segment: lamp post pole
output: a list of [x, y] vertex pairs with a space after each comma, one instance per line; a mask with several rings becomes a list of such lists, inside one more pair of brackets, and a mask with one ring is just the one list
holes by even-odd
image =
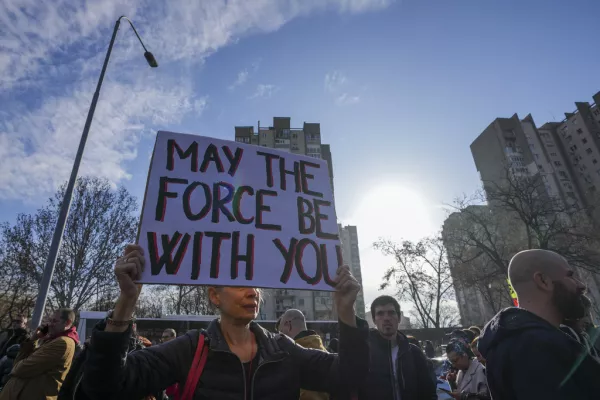
[[69, 213], [73, 192], [87, 139], [98, 100], [101, 88], [115, 40], [120, 24], [121, 19], [126, 19], [130, 24], [145, 51], [144, 56], [150, 66], [154, 68], [158, 65], [152, 53], [148, 52], [140, 37], [132, 23], [127, 17], [121, 16], [116, 22], [102, 68], [97, 85], [88, 113], [70, 176], [61, 205], [59, 214], [53, 235], [48, 257], [44, 269], [39, 291], [30, 325], [33, 331], [40, 325], [48, 294], [66, 223]]

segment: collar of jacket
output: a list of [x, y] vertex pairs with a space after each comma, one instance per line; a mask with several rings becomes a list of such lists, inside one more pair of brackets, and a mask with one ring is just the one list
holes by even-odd
[[316, 335], [316, 332], [312, 330], [305, 330], [303, 331], [302, 331], [295, 336], [294, 339], [296, 341], [304, 337], [310, 336], [312, 335]]
[[[375, 329], [370, 329], [370, 335], [373, 342], [377, 345], [382, 347], [386, 346], [386, 348], [391, 346], [391, 341], [385, 338]], [[409, 343], [407, 337], [402, 333], [398, 331], [395, 340], [399, 348], [399, 355], [400, 355], [409, 350]]]
[[[287, 353], [281, 349], [276, 339], [281, 335], [276, 335], [266, 330], [255, 322], [250, 322], [250, 329], [255, 336], [258, 343], [258, 349], [260, 356], [260, 362], [267, 361], [273, 361], [281, 359], [285, 357]], [[222, 351], [232, 353], [222, 333], [218, 319], [214, 319], [209, 325], [206, 331], [209, 341], [209, 348], [214, 351]]]

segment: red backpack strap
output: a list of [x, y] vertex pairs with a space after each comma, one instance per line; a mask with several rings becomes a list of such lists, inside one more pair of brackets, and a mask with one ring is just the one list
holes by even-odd
[[194, 392], [196, 388], [205, 365], [207, 360], [208, 352], [208, 346], [205, 346], [205, 334], [200, 333], [197, 347], [196, 348], [194, 358], [186, 380], [185, 386], [181, 396], [181, 400], [192, 400]]

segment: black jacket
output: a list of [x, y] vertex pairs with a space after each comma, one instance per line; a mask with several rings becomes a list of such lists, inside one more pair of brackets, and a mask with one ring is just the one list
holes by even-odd
[[[284, 335], [270, 333], [255, 323], [251, 323], [250, 327], [258, 342], [258, 362], [251, 383], [252, 399], [269, 400], [298, 400], [300, 388], [317, 391], [336, 392], [345, 385], [358, 385], [368, 372], [368, 350], [367, 339], [368, 331], [366, 322], [357, 318], [358, 329], [347, 326], [340, 322], [340, 355], [336, 355], [317, 350], [303, 348]], [[83, 378], [84, 391], [93, 399], [127, 400], [141, 398], [149, 394], [166, 388], [177, 382], [183, 389], [201, 332], [195, 330], [167, 343], [126, 354], [129, 332], [110, 333], [97, 329], [93, 331]], [[214, 320], [206, 331], [209, 349], [207, 362], [195, 392], [194, 399], [237, 400], [244, 399], [246, 381], [242, 364], [237, 356], [231, 352], [220, 330], [218, 321]]]
[[432, 378], [432, 373], [428, 364], [428, 360], [419, 348], [409, 343], [405, 335], [399, 332], [396, 339], [399, 347], [396, 368], [397, 376], [393, 377], [392, 360], [392, 342], [382, 337], [377, 330], [372, 329], [369, 336], [370, 357], [369, 374], [359, 393], [360, 400], [395, 400], [394, 393], [395, 389], [393, 379], [396, 379], [399, 385], [402, 400], [437, 400], [436, 383]]
[[[528, 400], [533, 399], [556, 400], [573, 400], [600, 399], [600, 364], [593, 359], [578, 342], [543, 319], [530, 312], [520, 308], [507, 308], [496, 315], [485, 327], [479, 342], [479, 350], [486, 360], [486, 370], [488, 383], [493, 400]], [[579, 358], [582, 362], [577, 366]]]
[[0, 358], [5, 355], [8, 348], [15, 344], [20, 344], [24, 342], [28, 337], [28, 330], [21, 328], [15, 329], [9, 329], [4, 332], [7, 334], [7, 339], [0, 347]]
[[0, 358], [0, 388], [8, 382], [10, 373], [11, 373], [14, 363], [14, 361], [18, 354], [20, 349], [20, 344], [15, 344], [8, 348], [5, 356]]
[[[89, 398], [82, 389], [81, 383], [83, 378], [84, 366], [88, 352], [89, 343], [84, 343], [84, 345], [77, 348], [70, 369], [61, 386], [57, 400], [89, 400]], [[128, 353], [140, 350], [144, 348], [141, 342], [134, 333], [129, 340]], [[163, 400], [165, 397], [161, 390], [154, 394], [155, 400]]]

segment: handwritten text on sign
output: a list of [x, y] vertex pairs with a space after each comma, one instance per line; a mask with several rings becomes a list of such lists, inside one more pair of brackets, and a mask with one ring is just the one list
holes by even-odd
[[140, 283], [191, 284], [331, 290], [336, 270], [342, 259], [335, 212], [327, 165], [324, 161], [266, 148], [205, 137], [160, 131], [157, 135], [144, 202], [139, 242], [146, 254], [147, 264]]

